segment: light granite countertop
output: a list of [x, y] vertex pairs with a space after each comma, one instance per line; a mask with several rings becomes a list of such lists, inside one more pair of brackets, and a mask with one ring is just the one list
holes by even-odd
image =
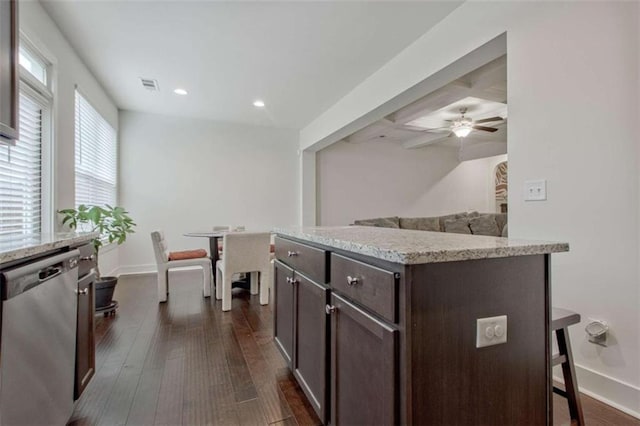
[[411, 230], [360, 226], [343, 226], [341, 227], [299, 227], [274, 229], [276, 234], [316, 243], [400, 264], [418, 264], [530, 255], [564, 252], [569, 251], [569, 243], [523, 240], [506, 238]]
[[100, 234], [96, 232], [69, 232], [67, 233], [37, 234], [14, 236], [0, 238], [0, 265], [13, 261], [33, 256], [50, 251], [73, 245], [78, 245], [90, 241]]

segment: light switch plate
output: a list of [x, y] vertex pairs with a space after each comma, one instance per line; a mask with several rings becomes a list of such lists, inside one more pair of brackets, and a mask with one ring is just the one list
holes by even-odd
[[482, 318], [477, 319], [477, 333], [476, 346], [477, 348], [500, 344], [507, 342], [507, 316], [505, 315], [492, 317]]
[[525, 182], [524, 186], [525, 196], [525, 201], [543, 201], [547, 199], [546, 188], [546, 180], [530, 180]]

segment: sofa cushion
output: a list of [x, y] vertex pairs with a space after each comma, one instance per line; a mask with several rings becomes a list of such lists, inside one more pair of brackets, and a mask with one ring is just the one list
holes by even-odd
[[469, 220], [466, 216], [464, 217], [447, 219], [444, 223], [445, 232], [453, 233], [466, 234], [471, 234], [471, 230], [469, 226]]
[[495, 237], [501, 236], [501, 230], [498, 226], [493, 214], [485, 214], [483, 215], [478, 215], [477, 217], [473, 217], [469, 219], [469, 223], [471, 231], [474, 235], [497, 236]]
[[399, 217], [387, 217], [385, 218], [378, 218], [359, 220], [354, 220], [354, 225], [367, 226], [381, 227], [392, 228], [400, 228]]
[[418, 230], [427, 231], [431, 231], [440, 232], [440, 226], [439, 217], [417, 217], [415, 218], [400, 218], [399, 220], [400, 228], [403, 229]]
[[502, 231], [504, 227], [507, 223], [507, 214], [503, 213], [495, 213], [493, 215], [495, 219], [497, 225], [500, 230]]
[[469, 213], [465, 212], [461, 212], [459, 213], [451, 214], [449, 215], [439, 216], [440, 227], [440, 231], [442, 232], [446, 232], [445, 226], [445, 222], [448, 220], [453, 219], [457, 219], [464, 218], [468, 217]]

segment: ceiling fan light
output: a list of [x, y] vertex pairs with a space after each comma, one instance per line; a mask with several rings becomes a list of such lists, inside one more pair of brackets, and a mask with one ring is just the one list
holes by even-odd
[[458, 137], [463, 138], [467, 136], [468, 136], [472, 129], [472, 126], [468, 124], [462, 124], [458, 126], [457, 126], [452, 129], [453, 133]]

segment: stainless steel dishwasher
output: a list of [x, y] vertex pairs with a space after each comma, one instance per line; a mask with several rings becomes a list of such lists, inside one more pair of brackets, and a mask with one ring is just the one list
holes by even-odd
[[2, 271], [0, 278], [2, 286], [2, 322], [0, 340], [0, 424], [4, 426], [13, 425], [65, 425], [73, 411], [74, 374], [77, 304], [78, 249], [41, 259]]

